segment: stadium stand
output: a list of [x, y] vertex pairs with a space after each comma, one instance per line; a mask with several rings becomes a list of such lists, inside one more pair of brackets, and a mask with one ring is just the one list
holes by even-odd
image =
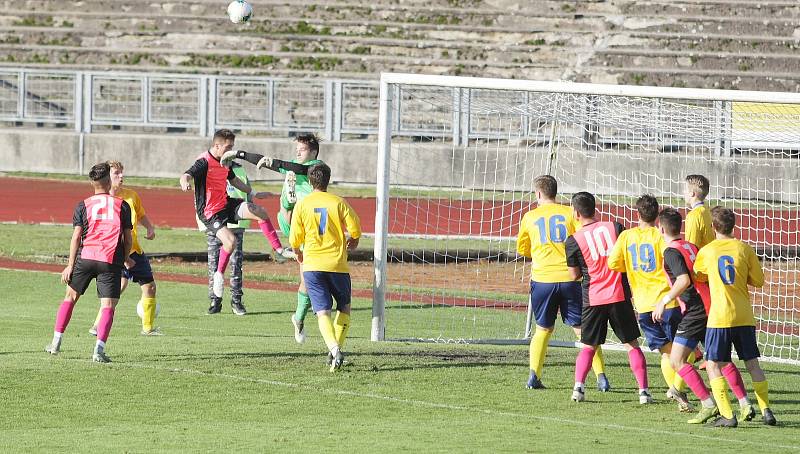
[[225, 21], [225, 0], [190, 0], [182, 2], [153, 2], [149, 0], [0, 0], [0, 67], [103, 69], [201, 73], [331, 77], [376, 79], [380, 71], [389, 71], [513, 78], [691, 87], [797, 91], [800, 85], [796, 47], [800, 44], [800, 4], [794, 1], [700, 0], [591, 1], [429, 0], [356, 2], [345, 0], [283, 1], [267, 0], [254, 2], [256, 13], [252, 23], [240, 27]]

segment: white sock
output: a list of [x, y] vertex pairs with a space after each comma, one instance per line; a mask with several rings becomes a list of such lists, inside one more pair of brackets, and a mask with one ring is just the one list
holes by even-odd
[[649, 394], [649, 389], [647, 388], [640, 388], [639, 391], [640, 395], [643, 392], [645, 392]]
[[701, 401], [702, 406], [705, 408], [713, 408], [717, 405], [716, 404], [713, 399], [709, 397]]
[[745, 407], [751, 405], [751, 404], [748, 397], [746, 396], [740, 399], [739, 398], [739, 403], [740, 407]]
[[105, 343], [104, 341], [98, 340], [96, 341], [95, 352], [102, 352], [104, 351]]
[[63, 333], [55, 332], [54, 330], [53, 343], [53, 344], [58, 345], [60, 345], [63, 335]]
[[580, 390], [582, 392], [584, 392], [584, 383], [582, 382], [575, 382], [574, 388], [572, 389], [576, 390]]

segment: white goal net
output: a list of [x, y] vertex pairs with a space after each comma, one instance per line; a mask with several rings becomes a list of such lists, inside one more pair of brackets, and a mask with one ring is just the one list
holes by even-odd
[[[707, 206], [724, 205], [737, 213], [736, 235], [754, 247], [762, 261], [767, 281], [762, 289], [751, 289], [762, 356], [775, 360], [800, 362], [800, 306], [798, 252], [800, 241], [800, 96], [795, 94], [594, 85], [393, 74], [382, 75], [378, 175], [378, 206], [376, 226], [373, 339], [403, 339], [476, 342], [524, 342], [530, 322], [527, 317], [530, 263], [516, 254], [516, 236], [520, 218], [535, 205], [531, 185], [537, 175], [552, 174], [559, 182], [560, 200], [567, 204], [571, 193], [584, 190], [596, 194], [602, 216], [631, 226], [636, 224], [634, 201], [643, 193], [655, 194], [662, 205], [680, 208], [684, 214], [683, 183], [687, 174], [704, 174], [712, 181]], [[573, 340], [570, 333], [562, 330], [563, 340]]]

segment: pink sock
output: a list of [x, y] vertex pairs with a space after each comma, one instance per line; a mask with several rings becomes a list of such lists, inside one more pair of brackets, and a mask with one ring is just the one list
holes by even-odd
[[97, 339], [103, 342], [107, 341], [113, 322], [114, 312], [114, 308], [110, 307], [103, 307], [101, 310], [101, 315], [100, 320], [97, 327]]
[[575, 381], [577, 382], [584, 383], [591, 367], [593, 358], [595, 353], [595, 350], [589, 347], [584, 347], [579, 353], [576, 360], [575, 373]]
[[738, 369], [733, 363], [730, 363], [723, 368], [722, 367], [722, 372], [725, 378], [737, 399], [741, 399], [747, 396], [746, 388], [743, 382], [743, 378]]
[[274, 227], [269, 219], [267, 219], [258, 222], [259, 227], [264, 235], [268, 240], [273, 249], [278, 250], [282, 248], [278, 235]]
[[646, 366], [646, 361], [641, 349], [637, 347], [628, 352], [630, 367], [635, 377], [640, 389], [648, 389], [648, 380]]
[[701, 376], [693, 366], [694, 365], [686, 363], [682, 366], [678, 373], [680, 376], [686, 383], [692, 391], [701, 401], [709, 398], [710, 396], [709, 392], [704, 383]]
[[64, 333], [71, 318], [72, 313], [75, 305], [75, 302], [67, 300], [64, 300], [61, 304], [57, 312], [57, 314], [54, 331], [60, 333]]
[[231, 252], [227, 252], [222, 246], [219, 252], [217, 271], [224, 274], [230, 260]]

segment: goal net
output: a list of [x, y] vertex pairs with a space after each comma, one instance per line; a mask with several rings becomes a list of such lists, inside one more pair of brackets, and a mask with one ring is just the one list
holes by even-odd
[[[800, 98], [797, 94], [617, 86], [392, 74], [382, 75], [381, 90], [373, 323], [372, 338], [459, 342], [526, 342], [530, 326], [528, 305], [530, 262], [516, 254], [516, 237], [520, 218], [536, 205], [531, 183], [537, 175], [552, 174], [559, 182], [559, 201], [567, 204], [572, 193], [585, 190], [596, 194], [601, 216], [631, 227], [637, 223], [634, 202], [643, 193], [656, 194], [661, 205], [679, 208], [685, 216], [684, 179], [687, 174], [704, 174], [712, 181], [707, 205], [733, 208], [737, 216], [735, 235], [755, 247], [765, 271], [766, 285], [751, 292], [762, 356], [774, 360], [800, 362], [800, 307], [798, 253], [800, 242]], [[572, 332], [562, 328], [556, 332], [565, 341], [575, 341]]]

